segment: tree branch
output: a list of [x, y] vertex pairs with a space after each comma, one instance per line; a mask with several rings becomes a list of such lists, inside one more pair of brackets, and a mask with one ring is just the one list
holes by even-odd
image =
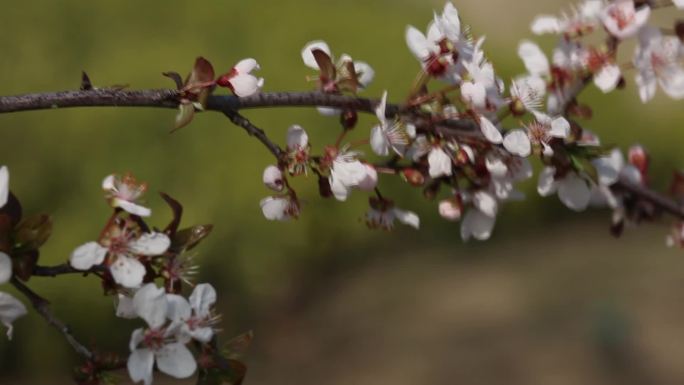
[[11, 284], [27, 297], [36, 311], [52, 326], [61, 332], [72, 347], [76, 352], [87, 359], [93, 359], [93, 353], [73, 336], [69, 327], [52, 313], [49, 306], [50, 302], [33, 291], [14, 276], [11, 280]]
[[[108, 89], [87, 90], [40, 93], [0, 97], [0, 113], [5, 113], [56, 108], [86, 107], [93, 106], [150, 107], [174, 109], [178, 107], [179, 91], [169, 89], [131, 90]], [[242, 98], [230, 95], [213, 95], [208, 98], [206, 110], [222, 112], [235, 124], [245, 129], [248, 134], [256, 137], [268, 148], [271, 153], [280, 159], [283, 150], [268, 138], [263, 130], [257, 127], [237, 112], [238, 110], [268, 107], [315, 107], [320, 106], [353, 109], [362, 112], [373, 113], [378, 101], [372, 99], [315, 92], [274, 92], [258, 94], [250, 97]], [[436, 131], [445, 136], [475, 138], [481, 136], [477, 124], [471, 120], [451, 120], [440, 122], [431, 122], [429, 118], [397, 104], [388, 104], [386, 110], [387, 117], [392, 117], [400, 114], [409, 118], [419, 126], [434, 127]], [[681, 206], [671, 199], [645, 187], [632, 185], [625, 181], [619, 181], [617, 186], [650, 202], [680, 219], [684, 219], [684, 211]], [[36, 267], [36, 276], [51, 276], [74, 273], [84, 273], [73, 269], [67, 264], [51, 268]], [[573, 86], [570, 95], [575, 98], [592, 79], [584, 78]]]
[[101, 266], [95, 266], [89, 270], [85, 271], [76, 269], [67, 263], [53, 266], [35, 266], [32, 273], [33, 276], [46, 277], [55, 277], [60, 275], [71, 274], [79, 274], [86, 275], [92, 273], [97, 273], [105, 271], [105, 267], [100, 265]]

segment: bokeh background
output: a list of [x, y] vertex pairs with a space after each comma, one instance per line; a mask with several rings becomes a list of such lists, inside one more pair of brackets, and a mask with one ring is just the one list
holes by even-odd
[[[56, 222], [53, 237], [43, 249], [42, 264], [62, 263], [74, 247], [96, 237], [110, 210], [101, 198], [100, 180], [109, 173], [130, 171], [152, 186], [147, 198], [157, 225], [164, 225], [171, 215], [155, 191], [165, 191], [185, 204], [184, 224], [213, 223], [216, 231], [197, 250], [201, 279], [218, 287], [224, 340], [250, 329], [256, 337], [245, 359], [249, 367], [246, 384], [377, 384], [678, 384], [684, 382], [684, 260], [680, 251], [665, 248], [666, 223], [629, 230], [621, 240], [612, 239], [608, 232], [609, 212], [570, 213], [554, 198], [543, 200], [534, 194], [534, 180], [527, 185], [529, 200], [505, 206], [491, 242], [462, 244], [458, 225], [440, 220], [433, 203], [425, 202], [420, 192], [386, 179], [398, 204], [421, 213], [421, 231], [400, 228], [391, 233], [368, 231], [362, 221], [367, 197], [357, 191], [346, 204], [318, 199], [315, 180], [296, 181], [306, 206], [299, 222], [271, 223], [262, 218], [257, 202], [269, 192], [261, 185], [261, 171], [272, 160], [264, 148], [218, 114], [202, 114], [189, 127], [169, 135], [174, 111], [149, 109], [84, 108], [0, 115], [0, 162], [11, 167], [11, 187], [29, 213], [48, 212]], [[378, 75], [365, 95], [378, 96], [387, 88], [393, 101], [403, 98], [419, 66], [403, 44], [407, 23], [423, 29], [442, 1], [408, 0], [189, 1], [161, 0], [111, 2], [2, 0], [0, 16], [0, 95], [77, 88], [81, 69], [88, 71], [96, 87], [127, 83], [134, 89], [172, 86], [161, 71], [187, 72], [198, 54], [209, 58], [220, 72], [246, 56], [259, 59], [267, 90], [309, 90], [299, 52], [308, 40], [325, 39], [337, 54], [348, 53], [373, 65]], [[653, 104], [641, 106], [629, 73], [627, 90], [604, 96], [592, 89], [583, 96], [597, 111], [589, 126], [607, 141], [624, 147], [639, 141], [653, 152], [653, 183], [664, 188], [672, 170], [684, 164], [682, 105], [659, 96]], [[79, 338], [125, 354], [130, 331], [140, 323], [114, 319], [112, 300], [101, 296], [96, 279], [34, 278], [29, 285], [52, 300], [54, 311], [71, 324]], [[17, 322], [14, 341], [0, 340], [0, 384], [67, 383], [74, 356], [61, 336], [33, 313]], [[487, 34], [486, 48], [500, 75], [507, 79], [524, 70], [515, 53], [519, 39], [530, 36], [528, 25], [536, 13], [555, 13], [569, 2], [553, 0], [461, 0], [455, 3], [476, 34]], [[314, 146], [335, 140], [337, 122], [306, 109], [246, 111], [246, 115], [281, 143], [288, 126], [297, 122], [309, 130]], [[373, 123], [373, 117], [362, 117], [356, 133], [360, 138]], [[549, 50], [556, 41], [550, 37], [537, 40]], [[666, 13], [659, 18], [666, 27], [673, 16]]]

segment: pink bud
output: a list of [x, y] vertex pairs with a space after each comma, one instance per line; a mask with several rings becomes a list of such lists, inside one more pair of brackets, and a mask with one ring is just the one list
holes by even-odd
[[450, 199], [446, 199], [439, 202], [438, 210], [440, 215], [445, 219], [451, 221], [456, 221], [460, 220], [462, 213], [462, 205], [459, 199], [455, 198]]

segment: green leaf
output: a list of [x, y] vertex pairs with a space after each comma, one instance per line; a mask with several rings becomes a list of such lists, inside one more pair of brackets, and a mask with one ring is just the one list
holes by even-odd
[[51, 217], [45, 214], [40, 214], [25, 218], [16, 226], [14, 235], [15, 247], [24, 250], [34, 250], [40, 248], [49, 238], [52, 232], [53, 225]]
[[576, 171], [585, 173], [588, 176], [596, 183], [598, 183], [598, 173], [595, 167], [588, 158], [582, 158], [574, 155], [570, 155], [571, 164]]
[[230, 358], [236, 358], [244, 354], [250, 345], [253, 339], [254, 335], [253, 331], [250, 330], [233, 338], [224, 345], [223, 350], [225, 355]]
[[190, 104], [183, 103], [179, 105], [179, 110], [176, 116], [175, 120], [174, 129], [170, 132], [174, 132], [183, 127], [189, 124], [192, 120], [194, 116], [195, 112], [194, 105]]
[[171, 238], [172, 242], [170, 248], [171, 251], [176, 252], [180, 252], [192, 249], [211, 233], [213, 225], [208, 224], [206, 225], [198, 225], [180, 230]]

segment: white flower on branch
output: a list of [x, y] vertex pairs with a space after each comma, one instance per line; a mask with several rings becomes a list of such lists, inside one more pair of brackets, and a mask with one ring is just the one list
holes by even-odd
[[[0, 291], [0, 323], [7, 328], [7, 335], [8, 339], [12, 339], [13, 329], [13, 322], [18, 318], [27, 314], [27, 310], [23, 304], [11, 295]], [[8, 283], [12, 275], [12, 262], [9, 256], [3, 252], [0, 252], [0, 284]]]
[[168, 308], [167, 317], [180, 325], [177, 337], [181, 342], [188, 342], [191, 340], [195, 340], [201, 343], [209, 343], [215, 334], [214, 326], [220, 318], [212, 313], [212, 308], [216, 301], [217, 297], [215, 289], [209, 284], [204, 283], [196, 285], [188, 300], [181, 296], [173, 294], [167, 294]]
[[359, 153], [352, 151], [331, 149], [330, 151], [337, 152], [332, 158], [332, 165], [330, 171], [329, 181], [332, 193], [338, 201], [346, 201], [350, 193], [352, 188], [358, 188], [364, 191], [371, 191], [376, 187], [378, 177], [377, 172], [374, 167], [358, 160]]
[[385, 230], [393, 230], [395, 220], [397, 220], [401, 223], [417, 229], [420, 227], [420, 220], [417, 214], [411, 211], [401, 209], [396, 207], [392, 201], [381, 198], [371, 198], [369, 200], [371, 208], [366, 214], [365, 220], [368, 227], [372, 229], [379, 228]]
[[299, 215], [300, 209], [298, 201], [290, 195], [286, 195], [284, 196], [271, 196], [264, 198], [260, 201], [260, 205], [263, 215], [267, 220], [278, 221], [286, 221], [292, 219], [296, 219]]
[[[133, 299], [133, 304], [136, 314], [148, 323], [148, 328], [139, 328], [132, 333], [130, 344], [131, 354], [127, 362], [128, 373], [134, 383], [143, 381], [145, 385], [152, 385], [154, 364], [162, 372], [172, 377], [181, 379], [191, 377], [196, 370], [197, 364], [194, 357], [186, 345], [187, 341], [179, 338], [179, 332], [183, 322], [178, 311], [173, 311], [174, 307], [169, 302], [168, 297], [163, 288], [157, 288], [154, 283], [149, 283], [137, 291]], [[167, 326], [167, 318], [170, 322]]]
[[633, 0], [615, 0], [603, 9], [600, 16], [602, 22], [607, 31], [616, 38], [621, 40], [629, 38], [636, 35], [642, 27], [646, 25], [651, 11], [650, 6], [645, 5], [637, 9]]
[[462, 67], [460, 61], [471, 54], [472, 50], [470, 41], [463, 36], [458, 12], [451, 2], [447, 2], [441, 15], [435, 14], [434, 19], [428, 26], [426, 35], [413, 26], [408, 26], [405, 33], [406, 42], [409, 49], [420, 62], [425, 72], [430, 75], [457, 84], [460, 80], [460, 74]]
[[452, 175], [452, 159], [447, 153], [441, 145], [434, 145], [430, 150], [427, 158], [429, 166], [429, 174], [431, 178], [437, 178]]
[[283, 191], [285, 186], [282, 172], [276, 165], [270, 165], [265, 168], [263, 173], [262, 178], [264, 185], [274, 191], [279, 192]]
[[635, 79], [642, 102], [650, 101], [655, 95], [657, 84], [670, 97], [676, 99], [684, 99], [684, 69], [680, 64], [683, 58], [681, 41], [677, 37], [671, 36], [665, 36], [655, 27], [646, 27], [641, 32], [639, 37], [640, 42], [637, 48], [633, 62], [638, 71]]
[[126, 227], [115, 224], [108, 229], [104, 237], [98, 242], [89, 242], [78, 247], [70, 256], [70, 265], [79, 270], [89, 270], [94, 266], [106, 263], [116, 283], [128, 288], [135, 288], [141, 285], [146, 272], [145, 266], [140, 262], [140, 257], [152, 257], [164, 254], [170, 245], [170, 239], [165, 234], [155, 232], [138, 235]]
[[247, 97], [258, 93], [264, 85], [264, 78], [258, 78], [252, 74], [252, 72], [260, 69], [260, 67], [256, 60], [252, 58], [243, 59], [234, 66], [229, 73], [223, 75], [217, 80], [217, 84], [220, 86], [229, 88], [237, 97]]
[[[23, 304], [11, 295], [0, 291], [0, 323], [7, 328], [7, 335], [8, 339], [12, 339], [13, 329], [13, 322], [18, 318], [26, 314], [27, 310]], [[0, 285], [6, 283], [11, 279], [13, 272], [12, 261], [9, 255], [0, 251]], [[0, 208], [4, 207], [8, 200], [9, 196], [9, 171], [5, 165], [0, 168]]]
[[370, 142], [370, 146], [377, 155], [384, 156], [389, 155], [390, 149], [398, 155], [403, 156], [409, 143], [409, 135], [401, 122], [397, 120], [390, 121], [386, 117], [387, 91], [385, 91], [380, 102], [375, 111], [380, 124], [373, 127], [371, 131]]
[[551, 33], [556, 34], [562, 34], [568, 36], [581, 36], [593, 31], [596, 26], [599, 22], [601, 13], [604, 7], [604, 0], [587, 0], [572, 8], [570, 14], [564, 14], [559, 17], [551, 15], [540, 15], [535, 18], [530, 26], [533, 33], [538, 35]]
[[113, 174], [106, 177], [102, 183], [102, 188], [106, 193], [106, 197], [112, 207], [120, 208], [129, 213], [135, 215], [146, 217], [151, 215], [151, 209], [138, 205], [137, 202], [147, 189], [147, 183], [138, 183], [132, 175], [127, 174], [122, 177]]
[[9, 172], [7, 166], [2, 166], [0, 169], [0, 208], [4, 207], [8, 200], [9, 196]]

